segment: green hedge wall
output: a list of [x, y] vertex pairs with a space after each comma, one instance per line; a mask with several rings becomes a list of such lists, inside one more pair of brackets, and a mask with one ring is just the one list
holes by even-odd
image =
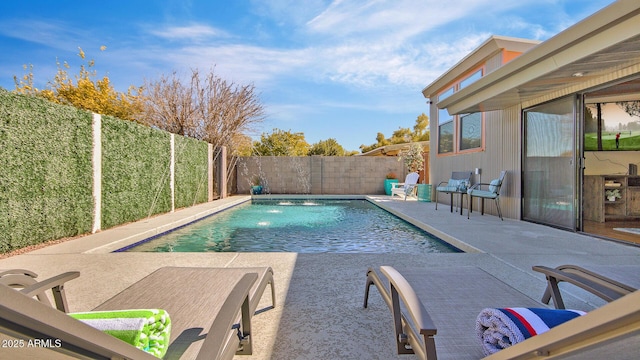
[[72, 107], [57, 105], [41, 99], [12, 93], [0, 88], [0, 253], [59, 238], [73, 236], [91, 231], [93, 212], [91, 148], [92, 144], [92, 114]]
[[206, 142], [180, 136], [175, 136], [175, 208], [187, 207], [208, 201], [208, 176], [207, 172], [208, 168], [208, 146]]
[[105, 229], [117, 225], [141, 219], [156, 214], [171, 211], [170, 174], [170, 133], [108, 116], [102, 116], [102, 228]]
[[[92, 114], [76, 108], [54, 104], [40, 98], [16, 94], [0, 88], [0, 254], [55, 239], [89, 233], [93, 224]], [[102, 116], [102, 229], [148, 217], [155, 214], [169, 212], [171, 208], [170, 175], [170, 133], [108, 116]], [[175, 207], [180, 208], [207, 201], [208, 175], [208, 143], [175, 135]]]

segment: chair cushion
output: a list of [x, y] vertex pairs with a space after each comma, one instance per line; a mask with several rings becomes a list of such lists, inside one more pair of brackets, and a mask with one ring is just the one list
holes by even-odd
[[472, 189], [467, 192], [469, 196], [487, 198], [494, 199], [498, 197], [498, 194], [494, 192], [483, 190]]
[[491, 181], [489, 187], [488, 186], [489, 191], [495, 193], [498, 191], [500, 185], [500, 181], [499, 179], [495, 179]]
[[436, 191], [441, 192], [455, 192], [457, 191], [457, 187], [455, 186], [438, 186], [437, 188], [436, 186]]

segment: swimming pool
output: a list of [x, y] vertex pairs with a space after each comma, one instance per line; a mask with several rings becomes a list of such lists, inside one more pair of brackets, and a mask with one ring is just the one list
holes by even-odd
[[459, 252], [461, 251], [434, 236], [412, 225], [365, 200], [255, 200], [239, 205], [189, 225], [146, 240], [137, 246], [117, 250], [136, 252], [282, 252], [315, 253], [445, 253]]

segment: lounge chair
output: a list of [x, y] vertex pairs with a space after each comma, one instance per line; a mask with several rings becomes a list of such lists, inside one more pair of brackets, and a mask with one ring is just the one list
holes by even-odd
[[66, 298], [64, 290], [64, 284], [69, 281], [80, 276], [80, 272], [69, 272], [55, 276], [39, 283], [36, 279], [38, 275], [31, 271], [23, 269], [12, 269], [8, 270], [0, 271], [0, 284], [16, 289], [23, 289], [29, 287], [29, 290], [24, 290], [23, 293], [28, 296], [37, 298], [37, 300], [49, 306], [53, 306], [45, 292], [50, 290], [55, 302], [56, 308], [63, 312], [69, 312], [68, 304]]
[[460, 198], [460, 214], [462, 215], [464, 197], [467, 193], [467, 189], [469, 188], [471, 179], [472, 173], [471, 171], [463, 171], [461, 172], [452, 172], [451, 178], [447, 181], [440, 182], [436, 188], [436, 203], [435, 205], [436, 211], [438, 203], [437, 198], [438, 193], [450, 194], [450, 211], [453, 212], [454, 194], [459, 194]]
[[[499, 203], [499, 199], [501, 187], [507, 172], [502, 170], [498, 179], [494, 179], [489, 183], [479, 183], [475, 184], [470, 188], [468, 189], [467, 194], [469, 195], [468, 216], [469, 220], [469, 215], [473, 208], [473, 198], [476, 197], [481, 199], [481, 214], [484, 215], [484, 199], [491, 199], [495, 200], [496, 205], [498, 214], [502, 221], [503, 219]], [[482, 185], [487, 186], [487, 190], [482, 190]]]
[[[157, 270], [99, 306], [95, 310], [105, 310], [151, 308], [165, 309], [171, 316], [172, 326], [169, 350], [164, 358], [198, 358], [231, 359], [236, 354], [251, 354], [251, 318], [257, 307], [267, 284], [271, 284], [273, 302], [274, 298], [272, 269], [268, 268], [196, 268], [166, 267]], [[95, 329], [27, 295], [39, 291], [53, 283], [46, 280], [19, 290], [0, 283], [0, 332], [23, 339], [60, 339], [60, 346], [51, 349], [72, 355], [96, 358], [157, 359], [151, 355], [113, 337]], [[61, 285], [59, 279], [53, 285]]]
[[[546, 277], [547, 281], [547, 287], [542, 298], [542, 303], [549, 304], [550, 299], [553, 299], [554, 306], [559, 309], [564, 309], [565, 307], [558, 285], [561, 282], [568, 282], [593, 294], [608, 302], [614, 301], [635, 291], [640, 287], [640, 267], [636, 266], [615, 265], [597, 266], [591, 266], [590, 270], [574, 265], [562, 265], [555, 268], [543, 266], [534, 266], [533, 270], [543, 273]], [[619, 281], [613, 279], [612, 277], [616, 277]]]
[[415, 192], [417, 181], [418, 183], [419, 175], [417, 172], [410, 172], [406, 177], [404, 183], [392, 183], [391, 196], [395, 196], [396, 195], [400, 196], [404, 196], [404, 200], [406, 201], [407, 197], [411, 195]]
[[[385, 280], [373, 269], [368, 269], [365, 289], [364, 306], [368, 305], [370, 285], [375, 285], [392, 313], [398, 354], [414, 353], [421, 359], [436, 359], [438, 352], [446, 354], [449, 359], [478, 359], [483, 357], [482, 348], [474, 334], [476, 316], [485, 308], [517, 307], [545, 307], [482, 270], [474, 267], [460, 267], [413, 269], [399, 271], [390, 266], [382, 266], [380, 270]], [[515, 345], [491, 355], [487, 359], [528, 359], [576, 353], [640, 332], [640, 291], [618, 300]]]

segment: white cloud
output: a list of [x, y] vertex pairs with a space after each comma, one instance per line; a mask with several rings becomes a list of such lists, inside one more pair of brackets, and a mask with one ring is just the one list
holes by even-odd
[[392, 37], [403, 41], [408, 37], [423, 33], [466, 16], [476, 13], [480, 10], [486, 13], [500, 10], [513, 5], [497, 3], [491, 0], [459, 0], [452, 4], [446, 1], [436, 0], [419, 1], [413, 0], [374, 0], [365, 2], [354, 0], [335, 0], [326, 10], [307, 23], [310, 31], [338, 38], [360, 34], [369, 36], [373, 34], [379, 34], [379, 37]]
[[185, 39], [196, 40], [205, 38], [220, 37], [228, 37], [229, 35], [225, 31], [206, 25], [196, 24], [185, 26], [170, 26], [157, 28], [154, 24], [154, 28], [149, 30], [149, 33], [159, 37], [171, 40], [180, 40]]
[[32, 43], [38, 44], [57, 49], [61, 49], [67, 51], [76, 51], [77, 47], [91, 42], [91, 37], [87, 31], [79, 31], [68, 24], [60, 21], [50, 20], [24, 20], [20, 20], [4, 21], [0, 23], [0, 34], [12, 38], [23, 40]]
[[252, 11], [261, 17], [268, 18], [272, 20], [279, 25], [292, 24], [296, 26], [302, 25], [322, 11], [327, 5], [328, 0], [306, 0], [302, 1], [298, 0], [251, 0], [251, 7]]

